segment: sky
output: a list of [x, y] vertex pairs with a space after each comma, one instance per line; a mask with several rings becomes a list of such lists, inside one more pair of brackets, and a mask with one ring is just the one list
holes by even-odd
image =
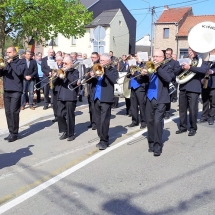
[[149, 1], [143, 0], [121, 0], [123, 3], [128, 9], [132, 15], [133, 15], [137, 22], [137, 25], [136, 40], [138, 40], [149, 33], [151, 36], [151, 22], [152, 18], [151, 13], [151, 9], [149, 12], [149, 7], [154, 7], [152, 6], [159, 7], [155, 9], [154, 21], [156, 21], [162, 13], [165, 5], [169, 5], [169, 8], [191, 7], [192, 7], [193, 13], [195, 15], [215, 15], [215, 0], [161, 0], [151, 0], [153, 1], [147, 0]]

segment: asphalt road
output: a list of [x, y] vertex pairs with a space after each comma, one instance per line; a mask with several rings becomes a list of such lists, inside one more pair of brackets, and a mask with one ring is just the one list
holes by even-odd
[[[111, 146], [104, 151], [99, 151], [95, 146], [98, 142], [96, 131], [87, 130], [89, 116], [87, 108], [76, 112], [76, 139], [71, 142], [65, 140], [60, 141], [56, 122], [52, 124], [50, 119], [39, 121], [21, 128], [21, 138], [13, 143], [7, 143], [1, 139], [0, 144], [1, 153], [0, 158], [0, 213], [11, 215], [70, 214], [79, 215], [171, 215], [180, 214], [215, 215], [215, 168], [214, 125], [210, 126], [205, 123], [199, 125], [197, 134], [193, 137], [188, 137], [187, 132], [176, 136], [177, 124], [177, 112], [173, 112], [172, 120], [165, 121], [163, 138], [164, 142], [163, 154], [159, 157], [155, 157], [148, 151], [146, 135], [146, 130], [140, 130], [139, 127], [131, 128], [125, 127], [131, 123], [131, 118], [125, 116], [124, 104], [122, 101], [119, 108], [112, 111], [112, 116], [110, 132], [110, 138]], [[177, 109], [177, 105], [173, 104], [174, 108]]]

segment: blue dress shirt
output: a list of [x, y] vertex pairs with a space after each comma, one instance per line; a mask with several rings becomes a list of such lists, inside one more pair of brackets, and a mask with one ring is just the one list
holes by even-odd
[[102, 75], [101, 77], [96, 78], [98, 79], [98, 81], [96, 87], [95, 95], [94, 96], [94, 100], [98, 99], [101, 100], [101, 85], [103, 77]]
[[148, 90], [147, 95], [148, 99], [151, 101], [153, 98], [157, 100], [158, 88], [158, 78], [156, 74], [152, 74], [151, 79], [150, 81]]

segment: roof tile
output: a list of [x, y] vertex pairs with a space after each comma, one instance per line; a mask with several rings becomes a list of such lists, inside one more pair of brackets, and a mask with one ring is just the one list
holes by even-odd
[[172, 22], [170, 23], [175, 22], [179, 22], [182, 17], [187, 13], [190, 11], [192, 11], [192, 7], [186, 7], [182, 8], [169, 8], [163, 11], [163, 12], [159, 18], [156, 23], [162, 23], [169, 22], [167, 23]]
[[178, 32], [177, 36], [188, 36], [188, 33], [190, 29], [196, 25], [201, 22], [207, 22], [205, 21], [215, 22], [215, 15], [203, 15], [199, 16], [191, 16], [187, 17], [187, 18], [180, 28]]

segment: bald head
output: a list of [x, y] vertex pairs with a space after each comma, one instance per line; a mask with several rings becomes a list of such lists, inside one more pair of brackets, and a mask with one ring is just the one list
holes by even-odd
[[48, 50], [48, 55], [49, 57], [53, 57], [55, 54], [54, 50], [51, 48], [49, 49]]
[[156, 63], [161, 62], [164, 60], [164, 54], [162, 50], [156, 49], [158, 50], [155, 50], [153, 57], [153, 61]]

